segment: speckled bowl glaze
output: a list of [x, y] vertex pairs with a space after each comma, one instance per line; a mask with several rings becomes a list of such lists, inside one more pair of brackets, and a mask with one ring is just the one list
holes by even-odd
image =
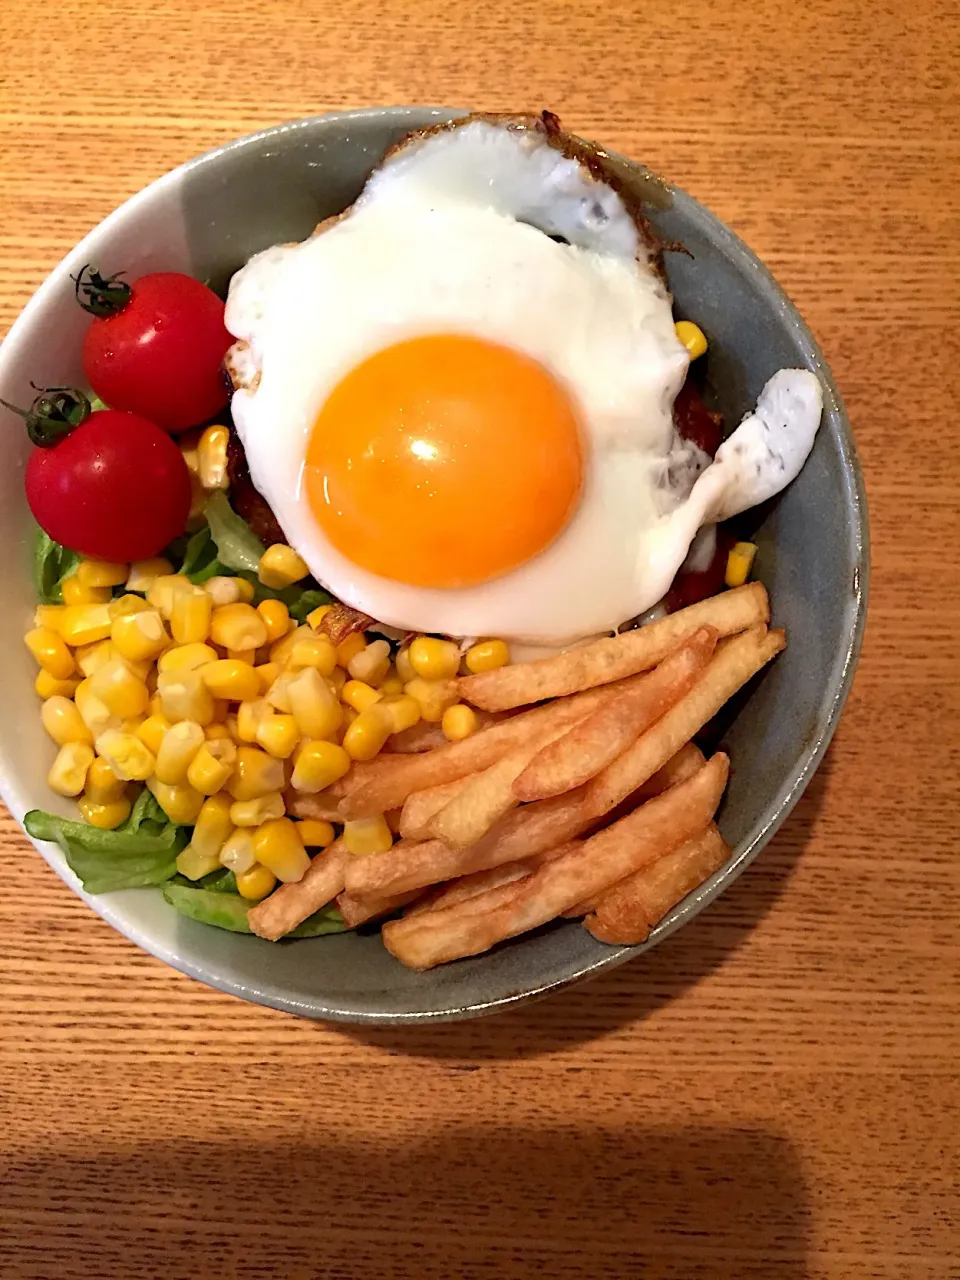
[[[179, 917], [154, 889], [85, 897], [91, 907], [139, 946], [180, 970], [239, 997], [308, 1017], [378, 1024], [464, 1018], [502, 1009], [642, 955], [703, 908], [746, 868], [788, 815], [826, 750], [851, 683], [864, 621], [868, 563], [864, 493], [849, 426], [829, 369], [802, 319], [765, 268], [729, 230], [685, 193], [669, 187], [650, 219], [667, 241], [681, 241], [692, 255], [667, 254], [667, 267], [678, 315], [696, 319], [710, 337], [709, 393], [731, 423], [740, 420], [771, 373], [783, 366], [808, 366], [822, 379], [825, 396], [824, 420], [813, 452], [797, 482], [756, 516], [757, 574], [771, 592], [775, 622], [789, 631], [790, 647], [739, 699], [718, 731], [731, 755], [734, 774], [718, 821], [735, 854], [724, 868], [665, 919], [642, 948], [611, 947], [594, 941], [577, 922], [556, 924], [482, 955], [418, 976], [395, 963], [372, 932], [277, 944], [213, 929]], [[0, 351], [0, 396], [14, 403], [30, 402], [30, 379], [40, 385], [81, 383], [80, 349], [87, 318], [75, 303], [70, 275], [88, 260], [133, 276], [155, 269], [180, 269], [222, 288], [251, 254], [277, 242], [302, 238], [323, 218], [350, 204], [385, 149], [410, 130], [463, 114], [455, 110], [414, 107], [352, 111], [286, 124], [226, 145], [162, 177], [107, 218], [55, 269], [16, 322]], [[0, 484], [0, 521], [5, 545], [21, 549], [0, 562], [0, 633], [6, 658], [2, 687], [6, 729], [0, 749], [0, 791], [16, 819], [30, 808], [52, 806], [44, 778], [53, 753], [37, 714], [31, 661], [20, 639], [35, 606], [28, 572], [27, 517], [22, 480], [29, 442], [8, 423]], [[74, 890], [81, 893], [58, 848], [39, 844], [39, 851]], [[643, 170], [627, 163], [624, 171], [643, 182]]]

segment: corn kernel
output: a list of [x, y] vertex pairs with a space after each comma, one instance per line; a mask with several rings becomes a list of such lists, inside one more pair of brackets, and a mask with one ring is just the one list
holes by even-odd
[[460, 658], [458, 646], [452, 641], [443, 640], [428, 636], [419, 636], [410, 644], [409, 655], [410, 664], [417, 676], [430, 681], [447, 680], [452, 678], [457, 674]]
[[158, 609], [163, 617], [169, 621], [172, 616], [174, 602], [177, 596], [182, 593], [192, 593], [195, 585], [185, 576], [181, 574], [167, 574], [157, 576], [150, 585], [146, 593], [147, 602], [152, 606]]
[[393, 733], [400, 733], [418, 723], [421, 718], [420, 706], [416, 699], [406, 694], [402, 693], [398, 696], [383, 700], [383, 705], [390, 715]]
[[91, 677], [91, 689], [94, 695], [100, 699], [112, 714], [123, 719], [144, 714], [149, 702], [149, 695], [145, 683], [132, 673], [121, 658], [113, 657]]
[[756, 544], [745, 542], [739, 542], [729, 551], [725, 571], [725, 586], [732, 588], [744, 585], [749, 577], [758, 548]]
[[108, 601], [108, 608], [111, 618], [115, 619], [119, 616], [123, 616], [151, 610], [151, 607], [142, 595], [129, 593]]
[[57, 679], [48, 672], [42, 669], [38, 672], [35, 682], [35, 690], [42, 699], [58, 696], [72, 698], [80, 682], [79, 675], [66, 679]]
[[296, 674], [287, 685], [291, 711], [301, 735], [311, 738], [324, 738], [336, 731], [342, 722], [343, 711], [335, 694], [320, 674], [311, 666]]
[[82, 742], [70, 742], [61, 746], [47, 777], [47, 785], [58, 794], [65, 796], [77, 796], [84, 788], [87, 772], [94, 759], [94, 747]]
[[204, 732], [200, 725], [190, 720], [184, 720], [172, 725], [165, 733], [156, 756], [155, 775], [160, 782], [170, 785], [183, 783], [186, 779], [189, 766], [205, 742]]
[[320, 792], [347, 773], [351, 764], [350, 758], [345, 750], [337, 744], [320, 740], [306, 741], [299, 750], [290, 783], [294, 789], [308, 793]]
[[204, 489], [208, 491], [226, 490], [229, 485], [227, 470], [227, 451], [229, 439], [229, 429], [222, 425], [211, 425], [204, 430], [197, 446], [197, 474]]
[[129, 565], [125, 563], [113, 562], [101, 559], [87, 558], [81, 560], [77, 568], [77, 574], [83, 584], [89, 587], [114, 587], [125, 584], [129, 571]]
[[314, 634], [309, 627], [302, 625], [291, 630], [282, 638], [270, 646], [269, 655], [270, 661], [285, 665], [294, 647], [298, 640]]
[[226, 788], [235, 800], [244, 801], [255, 799], [272, 792], [281, 790], [284, 785], [284, 774], [283, 763], [255, 746], [245, 745], [237, 750], [232, 776]]
[[258, 679], [261, 694], [266, 694], [270, 689], [274, 682], [281, 674], [283, 669], [279, 663], [267, 662], [258, 665], [253, 669]]
[[64, 603], [68, 606], [75, 606], [99, 604], [107, 604], [111, 598], [112, 593], [109, 587], [97, 587], [85, 585], [75, 572], [63, 580], [61, 587]]
[[282, 794], [278, 790], [255, 798], [244, 800], [237, 800], [231, 805], [230, 818], [236, 827], [259, 827], [262, 823], [284, 817], [285, 807]]
[[378, 685], [390, 669], [390, 646], [386, 640], [380, 639], [371, 642], [362, 650], [353, 656], [347, 665], [350, 676], [354, 679], [363, 681], [373, 686]]
[[190, 763], [186, 775], [188, 784], [205, 796], [213, 796], [227, 784], [232, 774], [236, 758], [236, 745], [227, 737], [226, 739], [206, 740]]
[[78, 798], [77, 806], [83, 820], [94, 827], [105, 830], [114, 830], [129, 818], [132, 807], [131, 801], [123, 794], [111, 800], [98, 801], [86, 794]]
[[163, 714], [172, 722], [192, 719], [202, 726], [209, 724], [216, 718], [213, 696], [203, 683], [200, 673], [196, 669], [175, 671], [162, 671], [158, 678], [158, 690]]
[[213, 611], [210, 632], [213, 642], [231, 650], [254, 650], [265, 644], [267, 634], [265, 625], [261, 617], [250, 604], [239, 602], [217, 608]]
[[155, 712], [146, 718], [138, 728], [135, 733], [154, 755], [158, 753], [166, 731], [171, 727], [171, 722], [159, 712]]
[[89, 767], [85, 785], [85, 793], [90, 800], [100, 804], [106, 804], [125, 796], [126, 782], [115, 774], [108, 762], [97, 756]]
[[253, 838], [254, 851], [258, 862], [269, 869], [281, 882], [295, 882], [301, 880], [310, 864], [310, 858], [304, 847], [296, 824], [287, 817], [265, 821], [256, 831]]
[[201, 671], [202, 679], [213, 695], [217, 698], [240, 702], [256, 699], [260, 692], [260, 680], [252, 666], [235, 659], [221, 659], [204, 666]]
[[92, 692], [92, 678], [87, 678], [79, 684], [74, 696], [75, 704], [83, 720], [95, 738], [108, 729], [119, 727], [120, 718], [112, 714], [100, 698]]
[[444, 735], [449, 741], [461, 741], [472, 735], [477, 730], [477, 717], [475, 711], [465, 703], [459, 703], [447, 708], [442, 717], [441, 728]]
[[236, 603], [241, 599], [240, 591], [238, 585], [239, 579], [227, 576], [215, 576], [210, 578], [203, 584], [203, 588], [210, 597], [214, 605], [218, 607]]
[[351, 660], [366, 648], [366, 641], [362, 632], [353, 632], [336, 646], [337, 664], [347, 669]]
[[320, 628], [321, 623], [326, 614], [333, 608], [332, 604], [326, 604], [318, 607], [308, 614], [306, 620], [310, 627], [316, 630]]
[[464, 661], [468, 671], [475, 674], [496, 669], [508, 664], [510, 656], [508, 646], [503, 640], [491, 639], [479, 642], [468, 649], [464, 657]]
[[383, 697], [396, 697], [403, 694], [404, 683], [398, 675], [390, 673], [377, 686]]
[[239, 600], [243, 603], [252, 603], [255, 595], [254, 584], [243, 578], [237, 578], [237, 587], [239, 594]]
[[236, 874], [238, 892], [246, 899], [254, 901], [261, 900], [271, 893], [277, 883], [276, 878], [270, 870], [256, 863], [249, 870]]
[[106, 639], [83, 645], [77, 648], [74, 655], [77, 667], [84, 677], [92, 676], [112, 659], [115, 655], [111, 640]]
[[316, 669], [322, 676], [330, 676], [337, 665], [336, 650], [329, 638], [321, 635], [308, 634], [298, 638], [291, 647], [287, 661], [290, 670], [297, 670], [309, 667]]
[[374, 703], [365, 710], [359, 713], [344, 734], [343, 748], [352, 759], [360, 761], [370, 760], [381, 750], [393, 730], [393, 722], [391, 713], [378, 703]]
[[327, 679], [334, 693], [339, 697], [348, 679], [348, 673], [341, 667], [337, 666]]
[[93, 744], [93, 735], [81, 716], [74, 702], [62, 696], [55, 696], [44, 701], [41, 710], [41, 721], [45, 730], [54, 742], [61, 746], [73, 742]]
[[240, 737], [238, 729], [238, 718], [236, 714], [231, 714], [226, 717], [224, 723], [232, 741], [239, 746], [244, 745], [245, 740]]
[[706, 337], [700, 328], [692, 322], [682, 320], [675, 323], [675, 330], [677, 338], [686, 349], [691, 360], [697, 359], [707, 351], [708, 345]]
[[60, 635], [48, 628], [33, 628], [25, 634], [24, 641], [41, 668], [57, 679], [66, 679], [74, 673], [75, 667], [74, 659]]
[[356, 856], [362, 856], [388, 852], [393, 844], [393, 835], [382, 813], [373, 817], [355, 820], [345, 823], [343, 833], [344, 843], [348, 852]]
[[410, 660], [410, 651], [409, 646], [404, 646], [398, 652], [395, 661], [397, 675], [404, 685], [417, 677]]
[[127, 781], [144, 781], [152, 776], [155, 768], [155, 756], [137, 736], [114, 729], [109, 729], [97, 737], [96, 742], [97, 751], [103, 758], [117, 776]]
[[208, 643], [198, 642], [169, 648], [160, 657], [157, 664], [160, 673], [175, 672], [196, 671], [208, 664], [218, 660], [217, 651]]
[[60, 629], [65, 610], [65, 605], [37, 605], [34, 614], [34, 626], [51, 629], [60, 634]]
[[177, 440], [178, 445], [188, 469], [192, 475], [197, 476], [199, 469], [199, 463], [197, 453], [200, 439], [202, 432], [198, 427], [180, 433]]
[[139, 737], [139, 730], [143, 723], [145, 723], [147, 717], [142, 715], [124, 718], [120, 725], [120, 730], [125, 733], [131, 733]]
[[225, 721], [223, 722], [215, 722], [204, 727], [205, 738], [209, 741], [233, 741], [232, 735]]
[[266, 700], [270, 706], [277, 710], [288, 714], [292, 712], [289, 689], [291, 683], [298, 673], [285, 671], [281, 671], [266, 693]]
[[169, 561], [162, 557], [153, 557], [132, 563], [125, 583], [126, 591], [146, 594], [158, 577], [172, 575], [173, 568]]
[[204, 797], [189, 785], [183, 784], [164, 784], [154, 777], [150, 777], [147, 783], [149, 789], [169, 819], [179, 825], [192, 825], [196, 822], [204, 802]]
[[257, 728], [256, 741], [271, 756], [281, 759], [289, 759], [300, 739], [300, 734], [293, 715], [276, 714], [262, 719]]
[[297, 828], [302, 844], [307, 848], [324, 848], [330, 845], [335, 840], [335, 832], [333, 826], [329, 821], [313, 819], [300, 821]]
[[267, 633], [267, 643], [272, 643], [284, 637], [289, 629], [290, 615], [287, 607], [282, 601], [269, 599], [263, 601], [257, 606], [257, 610], [264, 623]]
[[258, 730], [261, 723], [273, 714], [272, 708], [266, 699], [255, 699], [241, 702], [237, 710], [237, 731], [241, 740], [250, 743], [256, 742]]
[[419, 705], [422, 718], [432, 723], [440, 723], [445, 710], [457, 702], [459, 697], [455, 680], [428, 681], [418, 677], [405, 685], [405, 693], [415, 699]]
[[59, 629], [61, 637], [68, 645], [75, 646], [90, 644], [109, 638], [112, 622], [107, 604], [77, 604], [67, 606], [61, 619]]
[[289, 546], [278, 543], [268, 548], [260, 559], [258, 574], [260, 582], [265, 586], [272, 589], [282, 589], [299, 581], [308, 575], [309, 569], [305, 561]]
[[202, 854], [196, 849], [191, 841], [177, 856], [175, 862], [177, 872], [181, 875], [190, 880], [196, 881], [209, 874], [220, 869], [219, 857], [215, 854]]
[[368, 707], [381, 700], [383, 695], [380, 691], [357, 679], [350, 679], [344, 685], [340, 694], [341, 700], [358, 712], [364, 711]]
[[[257, 863], [253, 848], [253, 831], [248, 828], [235, 828], [231, 825], [228, 837], [221, 847], [219, 857], [221, 865], [226, 867], [237, 876], [251, 869]], [[229, 823], [229, 806], [227, 812], [227, 820]]]
[[230, 802], [228, 797], [221, 795], [213, 795], [203, 801], [198, 814], [190, 842], [200, 855], [205, 857], [214, 856], [221, 858], [223, 850], [234, 830], [229, 816]]
[[111, 639], [114, 648], [121, 657], [134, 661], [150, 660], [157, 657], [171, 642], [159, 611], [146, 606], [141, 612], [114, 615], [112, 624]]
[[190, 592], [184, 591], [177, 593], [174, 599], [171, 615], [171, 631], [175, 642], [180, 645], [204, 642], [209, 634], [213, 608], [212, 599], [202, 587], [192, 587]]

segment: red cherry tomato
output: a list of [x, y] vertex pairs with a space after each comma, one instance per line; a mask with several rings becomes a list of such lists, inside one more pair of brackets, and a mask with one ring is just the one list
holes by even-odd
[[722, 417], [708, 410], [695, 384], [688, 378], [678, 394], [674, 404], [674, 421], [678, 434], [685, 439], [691, 440], [712, 457], [716, 454], [722, 440]]
[[221, 371], [222, 359], [233, 340], [224, 325], [224, 302], [206, 286], [194, 278], [176, 272], [158, 272], [142, 276], [134, 282], [129, 296], [114, 313], [93, 318], [83, 344], [83, 368], [94, 392], [111, 407], [143, 415], [171, 432], [199, 425], [219, 411], [227, 401], [227, 391]]
[[180, 449], [165, 431], [141, 416], [106, 409], [94, 413], [52, 447], [34, 449], [27, 463], [25, 481], [27, 501], [35, 519], [51, 538], [87, 556], [126, 563], [155, 555], [184, 531], [191, 502], [191, 478]]

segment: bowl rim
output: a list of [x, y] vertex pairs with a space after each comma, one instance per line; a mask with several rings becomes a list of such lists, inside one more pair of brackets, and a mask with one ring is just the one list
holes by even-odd
[[[156, 942], [150, 929], [129, 923], [121, 904], [84, 892], [65, 862], [39, 841], [30, 842], [68, 886], [108, 924], [149, 954], [177, 970], [227, 994], [299, 1016], [358, 1025], [406, 1025], [459, 1020], [491, 1014], [537, 998], [620, 965], [652, 948], [694, 917], [746, 869], [789, 816], [823, 758], [833, 736], [852, 683], [865, 629], [870, 572], [870, 544], [864, 479], [850, 423], [834, 378], [810, 329], [782, 287], [744, 241], [696, 199], [670, 181], [661, 179], [670, 196], [682, 200], [685, 214], [751, 281], [763, 300], [792, 330], [808, 364], [824, 387], [824, 409], [836, 418], [836, 433], [850, 512], [850, 545], [855, 562], [851, 595], [853, 607], [830, 697], [820, 705], [817, 733], [806, 743], [800, 757], [766, 807], [752, 839], [714, 875], [673, 909], [640, 946], [610, 946], [609, 952], [571, 973], [485, 1001], [434, 1010], [380, 1012], [328, 1006], [320, 1000], [299, 998], [249, 985], [219, 970], [215, 962], [192, 960], [173, 945]], [[411, 113], [433, 115], [438, 123], [467, 114], [467, 109], [409, 104], [332, 111], [282, 122], [222, 143], [164, 173], [125, 201], [94, 226], [52, 269], [10, 327], [0, 347], [0, 379], [30, 329], [32, 321], [77, 262], [85, 261], [91, 241], [111, 232], [167, 186], [176, 186], [186, 175], [216, 158], [282, 138], [320, 123], [385, 121], [404, 123]], [[20, 827], [27, 807], [17, 787], [0, 770], [0, 795]], [[631, 166], [639, 163], [618, 155]]]

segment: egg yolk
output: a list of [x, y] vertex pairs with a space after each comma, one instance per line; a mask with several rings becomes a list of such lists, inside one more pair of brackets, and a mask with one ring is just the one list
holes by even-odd
[[326, 537], [346, 558], [376, 575], [423, 587], [456, 588], [484, 582], [520, 566], [543, 550], [562, 530], [572, 514], [581, 490], [583, 467], [577, 412], [569, 396], [545, 367], [512, 349], [471, 337], [448, 334], [411, 339], [383, 349], [356, 367], [339, 383], [321, 409], [308, 444], [302, 490]]

